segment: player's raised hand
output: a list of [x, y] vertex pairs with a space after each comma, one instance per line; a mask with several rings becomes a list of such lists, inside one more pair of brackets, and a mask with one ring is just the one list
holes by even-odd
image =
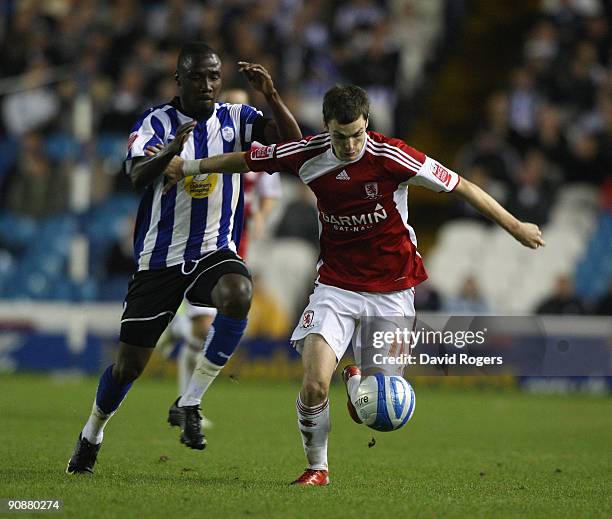
[[274, 93], [275, 89], [273, 81], [268, 71], [260, 64], [239, 61], [238, 64], [240, 72], [244, 73], [249, 82], [254, 89], [266, 95], [270, 95]]
[[165, 169], [164, 174], [166, 176], [167, 180], [164, 186], [163, 191], [164, 194], [168, 192], [175, 184], [184, 178], [183, 166], [184, 160], [178, 156], [174, 156], [171, 161]]
[[164, 148], [164, 146], [160, 144], [155, 144], [157, 145], [150, 145], [146, 147], [144, 151], [146, 156], [151, 157], [156, 155], [161, 152]]
[[196, 121], [193, 121], [182, 124], [177, 130], [175, 134], [175, 138], [165, 147], [165, 151], [174, 155], [179, 155], [182, 151], [185, 142], [196, 125]]
[[527, 247], [534, 249], [536, 249], [541, 246], [545, 246], [546, 244], [542, 237], [542, 232], [537, 225], [520, 221], [516, 228], [511, 231], [513, 236], [522, 244]]

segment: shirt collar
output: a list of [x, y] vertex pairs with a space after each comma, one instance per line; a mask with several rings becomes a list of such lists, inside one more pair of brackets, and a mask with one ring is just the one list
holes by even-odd
[[366, 149], [367, 144], [369, 137], [366, 131], [366, 133], [364, 141], [363, 146], [358, 156], [354, 159], [350, 161], [344, 161], [338, 158], [334, 153], [333, 146], [330, 141], [330, 149], [327, 151], [333, 161], [334, 161], [339, 165], [345, 165], [357, 162], [364, 156]]

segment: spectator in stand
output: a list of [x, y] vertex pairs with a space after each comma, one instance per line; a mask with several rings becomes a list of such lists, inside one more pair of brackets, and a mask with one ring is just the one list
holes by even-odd
[[398, 46], [391, 37], [389, 22], [382, 19], [371, 25], [365, 22], [361, 25], [354, 26], [344, 50], [346, 55], [341, 68], [344, 77], [351, 83], [359, 85], [368, 92], [372, 108], [372, 112], [376, 114], [374, 121], [377, 131], [388, 133], [393, 132], [394, 118], [394, 108], [397, 100], [395, 90], [399, 65], [400, 54]]
[[3, 98], [2, 108], [4, 123], [9, 133], [14, 136], [21, 136], [30, 131], [41, 129], [51, 122], [59, 113], [59, 101], [56, 91], [52, 88], [45, 86], [48, 64], [45, 60], [40, 58], [33, 61], [23, 76], [22, 89]]
[[589, 110], [593, 108], [596, 96], [596, 85], [603, 80], [603, 70], [597, 62], [597, 50], [590, 42], [583, 41], [576, 44], [571, 60], [567, 67], [563, 66], [557, 70], [554, 93], [554, 101], [566, 106], [571, 110], [577, 112]]
[[543, 154], [548, 162], [556, 165], [566, 178], [572, 166], [570, 154], [566, 137], [563, 130], [563, 117], [560, 109], [554, 105], [546, 103], [539, 108], [537, 116], [537, 126], [535, 138], [533, 140], [533, 146], [537, 147]]
[[488, 97], [486, 105], [485, 120], [484, 129], [495, 136], [499, 140], [508, 140], [510, 137], [509, 112], [510, 107], [508, 94], [502, 91], [498, 91], [493, 93]]
[[481, 293], [475, 278], [471, 274], [465, 278], [457, 295], [447, 300], [444, 306], [444, 310], [450, 314], [459, 315], [485, 315], [490, 314], [492, 310], [484, 297]]
[[416, 311], [429, 311], [436, 312], [441, 310], [442, 306], [442, 301], [438, 292], [431, 281], [427, 280], [419, 285], [418, 290], [415, 290], [414, 301]]
[[45, 153], [44, 141], [39, 133], [32, 132], [25, 135], [21, 142], [18, 158], [8, 180], [9, 184], [6, 202], [8, 209], [16, 214], [38, 218], [49, 216], [68, 209], [69, 183], [67, 168], [56, 167]]
[[371, 0], [353, 0], [355, 1], [345, 3], [337, 10], [335, 18], [335, 28], [338, 34], [342, 37], [347, 37], [354, 30], [361, 27], [374, 27], [385, 18], [385, 11], [379, 2]]
[[143, 74], [141, 68], [136, 65], [128, 65], [122, 69], [115, 94], [111, 97], [111, 104], [108, 110], [104, 115], [100, 123], [100, 131], [120, 133], [124, 132], [131, 127], [142, 111], [144, 102], [143, 93]]
[[[146, 25], [149, 37], [158, 40], [179, 40], [184, 39], [188, 40], [197, 38], [199, 29], [205, 18], [205, 7], [198, 2], [192, 2], [181, 0], [170, 0], [170, 1], [154, 3], [147, 11], [146, 21]], [[207, 37], [207, 41], [212, 41]]]
[[517, 176], [514, 187], [509, 197], [507, 207], [522, 220], [526, 219], [540, 225], [546, 224], [556, 188], [560, 180], [560, 173], [554, 170], [553, 166], [547, 162], [543, 153], [536, 148], [532, 148], [527, 154]]
[[612, 14], [612, 4], [607, 2], [608, 18], [605, 13], [601, 13], [588, 17], [584, 22], [585, 37], [596, 46], [598, 62], [602, 64], [610, 64], [610, 55], [612, 48], [612, 38], [610, 32], [610, 25], [609, 21]]
[[561, 45], [559, 39], [559, 33], [557, 28], [551, 20], [545, 18], [538, 21], [532, 29], [525, 44], [524, 50], [526, 62], [529, 69], [533, 72], [539, 89], [546, 86], [548, 78], [552, 65], [558, 57]]
[[573, 281], [569, 275], [562, 275], [557, 278], [555, 288], [552, 295], [540, 303], [536, 310], [536, 314], [551, 314], [574, 315], [580, 315], [585, 313], [585, 308], [583, 303], [575, 293]]
[[473, 141], [462, 149], [459, 155], [458, 162], [458, 170], [463, 171], [468, 171], [475, 165], [479, 165], [486, 169], [487, 175], [509, 188], [516, 172], [520, 166], [521, 160], [519, 155], [514, 148], [505, 142], [500, 136], [493, 132], [483, 129], [478, 133]]
[[542, 101], [542, 97], [535, 87], [535, 81], [532, 74], [528, 69], [523, 67], [514, 71], [512, 81], [512, 87], [508, 94], [509, 98], [509, 103], [508, 118], [511, 131], [511, 141], [519, 150], [523, 150], [535, 134], [536, 128], [536, 117], [537, 111]]
[[[508, 197], [508, 189], [505, 183], [499, 181], [492, 178], [487, 168], [486, 161], [479, 160], [466, 169], [465, 177], [472, 182], [489, 193], [500, 203], [505, 204]], [[475, 219], [488, 225], [492, 224], [491, 220], [483, 216], [470, 205], [462, 200], [457, 200], [456, 203], [459, 217], [466, 217]]]
[[570, 139], [570, 150], [569, 167], [567, 180], [574, 182], [587, 182], [595, 184], [600, 184], [606, 175], [605, 166], [602, 161], [602, 155], [600, 152], [598, 140], [594, 132], [579, 128], [575, 128]]

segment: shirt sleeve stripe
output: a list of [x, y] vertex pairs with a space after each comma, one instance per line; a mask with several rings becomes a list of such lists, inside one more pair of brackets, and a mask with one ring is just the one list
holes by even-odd
[[279, 145], [277, 148], [280, 152], [288, 151], [290, 149], [301, 147], [306, 147], [329, 139], [329, 134], [326, 133], [316, 136], [309, 140], [305, 139], [298, 141], [294, 141]]
[[305, 152], [326, 147], [329, 146], [329, 142], [325, 142], [321, 144], [316, 146], [311, 146], [307, 148], [300, 148], [282, 153], [276, 152], [276, 156], [277, 158], [281, 158], [296, 154], [298, 153]]
[[380, 152], [372, 148], [368, 148], [367, 151], [373, 155], [386, 157], [394, 161], [403, 166], [416, 176], [420, 168], [416, 168], [395, 155], [385, 152]]
[[387, 151], [411, 163], [418, 168], [422, 167], [423, 163], [419, 161], [398, 147], [386, 144], [387, 143], [377, 143], [370, 141], [371, 146], [378, 151]]

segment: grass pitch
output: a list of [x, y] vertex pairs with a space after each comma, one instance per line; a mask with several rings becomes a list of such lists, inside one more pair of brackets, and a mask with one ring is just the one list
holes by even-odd
[[[63, 472], [77, 437], [91, 406], [97, 379], [60, 381], [38, 376], [0, 376], [0, 498], [31, 499], [62, 499], [65, 517], [254, 517], [273, 518], [378, 517], [609, 517], [611, 506], [611, 464], [612, 417], [610, 399], [584, 396], [533, 396], [511, 391], [442, 390], [415, 386], [417, 404], [414, 417], [404, 430], [380, 434], [351, 422], [346, 411], [343, 386], [335, 385], [332, 392], [332, 430], [329, 449], [331, 486], [324, 488], [297, 488], [287, 485], [305, 466], [293, 407], [298, 385], [219, 380], [207, 395], [204, 411], [216, 426], [206, 434], [210, 443], [205, 451], [192, 451], [178, 443], [178, 431], [166, 425], [167, 410], [176, 395], [173, 381], [146, 379], [137, 382], [115, 417], [110, 421], [94, 477], [68, 476]], [[373, 436], [377, 443], [368, 448]]]

